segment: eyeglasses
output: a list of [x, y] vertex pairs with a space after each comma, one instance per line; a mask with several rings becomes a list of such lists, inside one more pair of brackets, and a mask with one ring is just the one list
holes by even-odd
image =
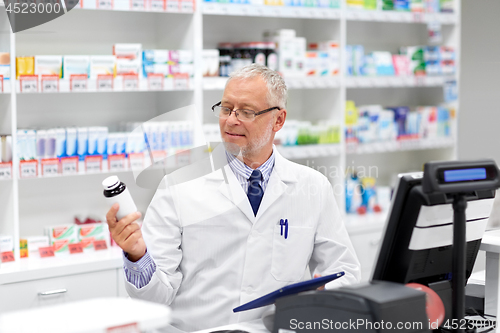
[[243, 121], [253, 121], [256, 116], [263, 114], [276, 109], [280, 110], [280, 107], [274, 107], [264, 110], [257, 112], [250, 110], [241, 109], [235, 110], [229, 109], [231, 108], [221, 106], [221, 102], [219, 102], [212, 107], [215, 116], [219, 118], [225, 119], [229, 118], [232, 112], [234, 112], [238, 120]]

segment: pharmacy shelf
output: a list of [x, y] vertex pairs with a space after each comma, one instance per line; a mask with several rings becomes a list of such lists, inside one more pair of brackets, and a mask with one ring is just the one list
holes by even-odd
[[[299, 78], [285, 78], [285, 81], [289, 89], [309, 89], [332, 88], [340, 88], [340, 77], [301, 77]], [[204, 77], [203, 80], [203, 90], [223, 90], [225, 86], [227, 79], [226, 77]]]
[[448, 81], [455, 80], [455, 76], [388, 76], [386, 77], [346, 77], [345, 82], [347, 88], [378, 88], [401, 87], [422, 87], [443, 86]]
[[346, 154], [366, 154], [381, 153], [416, 150], [424, 150], [448, 148], [454, 147], [455, 143], [455, 139], [451, 138], [438, 138], [440, 139], [424, 140], [412, 139], [387, 142], [379, 142], [359, 144], [355, 143], [348, 143], [346, 146]]
[[298, 7], [276, 6], [237, 4], [227, 4], [211, 2], [204, 2], [202, 8], [202, 13], [208, 15], [219, 15], [242, 16], [275, 17], [292, 18], [326, 19], [340, 19], [341, 15], [340, 9], [322, 8]]
[[0, 266], [0, 285], [4, 284], [34, 280], [54, 277], [66, 275], [80, 274], [95, 271], [114, 269], [119, 268], [123, 266], [122, 256], [123, 251], [117, 247], [112, 247], [105, 250], [96, 251], [92, 250], [88, 252], [73, 254], [59, 254], [54, 257], [40, 258], [39, 256], [31, 258], [22, 258], [18, 261], [3, 263]]
[[406, 23], [421, 23], [438, 22], [442, 24], [455, 24], [459, 21], [457, 15], [453, 13], [429, 13], [407, 12], [388, 11], [350, 10], [346, 10], [345, 15], [346, 19], [352, 21], [364, 21], [383, 22]]
[[381, 230], [384, 226], [388, 216], [388, 211], [383, 211], [379, 213], [369, 213], [362, 215], [352, 213], [345, 215], [344, 222], [347, 230], [349, 234], [353, 234], [357, 233], [362, 232], [368, 233], [369, 232]]
[[316, 145], [308, 145], [288, 146], [284, 146], [278, 145], [277, 148], [281, 155], [289, 159], [312, 158], [324, 157], [335, 156], [339, 156], [341, 153], [341, 148], [340, 144], [318, 144]]
[[15, 84], [16, 86], [16, 92], [20, 94], [47, 93], [94, 93], [96, 92], [101, 93], [124, 92], [167, 91], [187, 91], [194, 90], [194, 83], [192, 79], [179, 81], [168, 78], [164, 79], [163, 84], [157, 81], [151, 84], [147, 79], [142, 79], [138, 80], [138, 84], [128, 85], [121, 77], [117, 76], [113, 81], [113, 85], [111, 88], [103, 89], [99, 89], [98, 86], [97, 80], [93, 79], [87, 79], [87, 88], [81, 89], [75, 91], [71, 84], [70, 80], [64, 79], [59, 80], [58, 88], [52, 89], [50, 91], [42, 92], [42, 84], [40, 80], [38, 81], [38, 85], [35, 90], [36, 92], [32, 91], [26, 92], [26, 90], [22, 91], [21, 87], [21, 83], [18, 79]]

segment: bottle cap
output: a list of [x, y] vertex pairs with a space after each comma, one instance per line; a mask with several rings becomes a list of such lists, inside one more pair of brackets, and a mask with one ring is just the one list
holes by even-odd
[[110, 190], [116, 187], [120, 184], [120, 181], [118, 177], [116, 176], [111, 176], [107, 178], [102, 182], [102, 185], [105, 190]]

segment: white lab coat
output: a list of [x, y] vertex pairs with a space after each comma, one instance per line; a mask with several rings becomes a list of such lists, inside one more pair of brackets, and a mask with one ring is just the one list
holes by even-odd
[[[343, 270], [346, 275], [326, 286], [329, 288], [358, 282], [360, 278], [359, 264], [335, 201], [331, 185], [325, 177], [315, 170], [286, 160], [276, 151], [275, 165], [257, 215], [253, 214], [248, 198], [228, 165], [203, 177], [177, 185], [157, 190], [146, 214], [142, 230], [149, 252], [158, 266], [149, 284], [139, 289], [126, 281], [126, 288], [130, 296], [169, 305], [173, 311], [173, 325], [184, 331], [192, 331], [260, 318], [266, 307], [233, 314], [232, 309], [286, 285], [303, 280], [308, 265], [312, 274], [329, 275]], [[289, 226], [287, 240], [281, 233], [280, 219], [287, 219]], [[224, 172], [228, 182], [224, 181]]]

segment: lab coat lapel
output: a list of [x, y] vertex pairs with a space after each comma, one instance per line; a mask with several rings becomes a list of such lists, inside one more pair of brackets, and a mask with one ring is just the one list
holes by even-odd
[[252, 224], [254, 223], [255, 217], [249, 201], [247, 196], [240, 185], [231, 169], [228, 165], [223, 168], [223, 171], [228, 182], [227, 184], [225, 180], [222, 180], [218, 190], [229, 200], [236, 206], [237, 206]]
[[289, 183], [293, 183], [297, 181], [296, 177], [290, 172], [290, 168], [286, 167], [293, 162], [287, 160], [279, 154], [276, 148], [274, 148], [275, 154], [275, 164], [272, 172], [260, 206], [256, 217], [257, 219], [265, 213], [273, 204], [276, 200], [286, 192]]

